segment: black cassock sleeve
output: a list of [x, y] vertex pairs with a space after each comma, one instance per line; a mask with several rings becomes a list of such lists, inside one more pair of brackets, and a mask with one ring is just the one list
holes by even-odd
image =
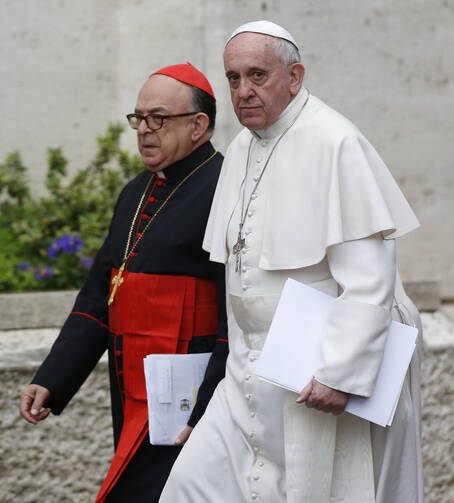
[[108, 338], [108, 315], [107, 298], [112, 267], [109, 252], [109, 235], [98, 253], [84, 285], [77, 296], [73, 310], [65, 322], [59, 335], [46, 358], [31, 382], [46, 387], [51, 393], [50, 400], [46, 405], [50, 407], [54, 414], [60, 414], [91, 372], [107, 348]]
[[213, 263], [214, 273], [218, 294], [218, 331], [216, 343], [208, 364], [203, 381], [198, 391], [197, 401], [187, 424], [190, 426], [195, 426], [204, 413], [210, 399], [217, 385], [225, 377], [225, 367], [229, 349], [228, 348], [226, 305], [225, 272], [225, 268], [223, 264]]

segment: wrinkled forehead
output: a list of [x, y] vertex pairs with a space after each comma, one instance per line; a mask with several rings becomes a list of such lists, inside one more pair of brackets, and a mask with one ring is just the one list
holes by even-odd
[[279, 60], [276, 55], [274, 48], [274, 37], [268, 35], [249, 32], [244, 32], [237, 35], [229, 41], [224, 50], [224, 65], [227, 71], [227, 66], [234, 66], [244, 61], [268, 63], [269, 64], [280, 64]]
[[188, 85], [168, 76], [159, 74], [154, 74], [149, 77], [140, 90], [137, 100], [137, 108], [141, 111], [154, 111], [161, 110], [166, 112], [170, 112], [176, 109], [180, 110], [181, 107], [188, 106], [191, 99], [191, 86]]
[[269, 47], [273, 47], [274, 43], [275, 37], [270, 35], [253, 32], [242, 32], [232, 38], [226, 45], [224, 51], [224, 55], [232, 51], [238, 51], [242, 52], [254, 50], [259, 51], [264, 51]]

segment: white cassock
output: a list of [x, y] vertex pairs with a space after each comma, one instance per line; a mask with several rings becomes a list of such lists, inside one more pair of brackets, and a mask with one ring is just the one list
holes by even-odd
[[[230, 348], [225, 377], [216, 390], [206, 412], [180, 454], [161, 497], [160, 503], [238, 503], [254, 501], [265, 503], [423, 503], [419, 384], [420, 340], [411, 364], [391, 429], [380, 427], [346, 413], [336, 417], [295, 403], [296, 395], [260, 380], [253, 373], [282, 289], [288, 276], [338, 297], [329, 315], [323, 342], [324, 364], [314, 376], [318, 381], [343, 392], [367, 396], [371, 393], [379, 369], [391, 316], [414, 325], [419, 323], [418, 313], [403, 291], [396, 269], [394, 239], [417, 227], [419, 223], [380, 157], [352, 123], [311, 95], [303, 88], [271, 127], [261, 131], [242, 130], [228, 149], [213, 204], [204, 243], [213, 260], [227, 264], [229, 342]], [[237, 241], [239, 224], [246, 211], [243, 233], [245, 240], [239, 271], [235, 272], [236, 258], [231, 250]], [[253, 189], [279, 136], [294, 122], [273, 151], [258, 187]]]

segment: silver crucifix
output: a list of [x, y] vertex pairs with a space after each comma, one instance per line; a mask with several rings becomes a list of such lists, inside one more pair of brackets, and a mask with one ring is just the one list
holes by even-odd
[[245, 246], [245, 240], [242, 236], [241, 226], [240, 225], [240, 230], [238, 234], [238, 238], [236, 243], [233, 247], [233, 252], [235, 256], [235, 272], [238, 272], [240, 267], [241, 253], [241, 252]]

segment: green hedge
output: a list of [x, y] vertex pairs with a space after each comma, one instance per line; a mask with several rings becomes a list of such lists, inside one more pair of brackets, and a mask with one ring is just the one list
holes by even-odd
[[118, 124], [111, 124], [105, 135], [97, 138], [98, 149], [94, 159], [85, 169], [79, 169], [71, 179], [67, 178], [67, 161], [61, 148], [48, 148], [48, 168], [46, 178], [47, 195], [40, 198], [33, 197], [29, 187], [26, 169], [18, 151], [10, 153], [0, 167], [0, 292], [14, 292], [80, 288], [94, 257], [106, 234], [116, 199], [121, 189], [127, 181], [144, 169], [140, 156], [120, 149], [119, 142], [123, 127]]

